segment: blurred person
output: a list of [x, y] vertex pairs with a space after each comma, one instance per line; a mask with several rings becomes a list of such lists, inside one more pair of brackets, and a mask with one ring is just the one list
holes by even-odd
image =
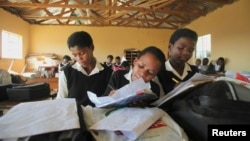
[[107, 57], [107, 61], [102, 63], [104, 64], [102, 65], [104, 65], [111, 68], [112, 69], [113, 64], [112, 63], [114, 58], [113, 55], [108, 55]]
[[3, 69], [0, 69], [0, 84], [11, 84], [12, 82], [12, 78], [9, 72]]

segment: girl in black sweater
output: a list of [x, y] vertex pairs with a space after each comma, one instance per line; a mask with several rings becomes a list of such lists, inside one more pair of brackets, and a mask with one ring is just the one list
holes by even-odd
[[59, 76], [59, 87], [57, 97], [57, 99], [64, 98], [75, 98], [77, 102], [84, 106], [88, 105], [95, 106], [90, 101], [87, 95], [87, 91], [91, 91], [95, 93], [100, 96], [104, 93], [113, 70], [103, 65], [97, 61], [95, 57], [93, 56], [94, 46], [91, 36], [86, 32], [80, 31], [74, 33], [69, 36], [68, 41], [68, 47], [74, 57], [76, 61], [73, 65], [67, 66]]
[[179, 82], [189, 80], [195, 73], [199, 72], [198, 68], [196, 66], [188, 64], [188, 61], [192, 56], [195, 49], [196, 43], [198, 38], [197, 33], [191, 30], [186, 28], [181, 28], [183, 29], [178, 29], [171, 35], [168, 48], [170, 58], [166, 61], [165, 66], [166, 69], [158, 73], [158, 77], [159, 81], [160, 82], [165, 93], [166, 94], [172, 90]]
[[154, 93], [156, 93], [159, 97], [160, 90], [158, 85], [152, 81], [152, 80], [163, 67], [164, 67], [165, 57], [164, 53], [159, 49], [156, 47], [152, 46], [145, 48], [134, 61], [133, 64], [133, 69], [129, 71], [125, 70], [121, 70], [114, 72], [109, 82], [109, 88], [108, 86], [105, 92], [105, 95], [111, 95], [116, 91], [111, 89], [118, 89], [124, 86], [125, 85], [130, 83], [135, 80], [139, 78], [143, 78], [144, 80]]

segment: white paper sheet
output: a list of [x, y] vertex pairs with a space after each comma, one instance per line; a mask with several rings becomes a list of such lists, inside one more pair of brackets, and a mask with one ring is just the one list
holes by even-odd
[[125, 106], [130, 103], [133, 102], [141, 100], [144, 101], [151, 101], [155, 99], [157, 99], [157, 95], [152, 92], [149, 87], [150, 86], [146, 84], [142, 78], [140, 78], [130, 83], [115, 91], [115, 93], [111, 96], [107, 96], [97, 97], [97, 95], [92, 92], [88, 91], [87, 94], [90, 100], [94, 103], [96, 107], [118, 107]]
[[8, 138], [12, 138], [23, 137], [33, 135], [50, 132], [54, 131], [58, 131], [72, 129], [80, 127], [79, 122], [75, 100], [67, 98], [68, 99], [52, 100], [41, 101], [33, 102], [27, 102], [19, 104], [15, 106], [7, 112], [4, 116], [0, 118], [0, 139]]
[[159, 107], [160, 106], [164, 103], [175, 97], [189, 89], [198, 85], [209, 82], [211, 82], [215, 79], [213, 77], [201, 74], [200, 73], [196, 73], [196, 74], [189, 79], [189, 80], [182, 82], [179, 84], [171, 91], [161, 98], [153, 102], [151, 105]]
[[[135, 140], [138, 141], [188, 141], [188, 138], [186, 134], [182, 128], [165, 112], [162, 118], [145, 131]], [[87, 106], [83, 107], [84, 115], [84, 119], [87, 127], [89, 128], [95, 124], [99, 121], [105, 118], [106, 118], [106, 113], [113, 109], [103, 108], [99, 108]], [[118, 135], [113, 131], [104, 130], [100, 130], [94, 131], [90, 130], [96, 141], [132, 141], [123, 135]], [[133, 114], [129, 117], [133, 119]]]
[[158, 120], [164, 115], [164, 111], [160, 109], [156, 108], [122, 108], [112, 112], [110, 115], [97, 122], [97, 123], [90, 127], [90, 129], [95, 130], [119, 131], [121, 131], [127, 138], [131, 140], [135, 140], [154, 123]]

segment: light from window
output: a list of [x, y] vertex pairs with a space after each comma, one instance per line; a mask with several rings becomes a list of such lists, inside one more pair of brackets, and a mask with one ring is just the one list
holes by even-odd
[[206, 58], [211, 56], [211, 34], [209, 34], [202, 36], [198, 37], [198, 39], [196, 47], [196, 58]]
[[22, 47], [23, 49], [22, 40], [22, 36], [17, 34], [13, 33], [3, 30], [2, 31], [2, 43], [1, 54], [1, 58], [19, 59], [22, 59]]

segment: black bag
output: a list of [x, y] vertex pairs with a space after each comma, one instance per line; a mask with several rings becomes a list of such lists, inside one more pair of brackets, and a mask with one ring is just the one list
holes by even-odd
[[183, 128], [189, 137], [193, 141], [206, 141], [208, 137], [208, 125], [223, 125], [246, 124], [250, 124], [250, 89], [243, 86], [226, 81], [217, 81], [212, 83], [208, 83], [191, 90], [174, 100], [171, 105], [166, 106], [162, 105], [163, 106], [159, 107], [168, 112], [173, 119]]
[[7, 88], [7, 93], [9, 100], [32, 100], [40, 98], [50, 97], [50, 88], [49, 83], [45, 82], [37, 82], [33, 83], [23, 85], [15, 86], [14, 86], [10, 88]]
[[7, 89], [7, 88], [11, 88], [12, 86], [12, 84], [0, 84], [0, 101], [8, 100]]
[[7, 93], [7, 89], [10, 88], [15, 87], [13, 86], [17, 86], [20, 84], [15, 84], [11, 83], [13, 84], [0, 84], [0, 101], [8, 100], [9, 98]]

